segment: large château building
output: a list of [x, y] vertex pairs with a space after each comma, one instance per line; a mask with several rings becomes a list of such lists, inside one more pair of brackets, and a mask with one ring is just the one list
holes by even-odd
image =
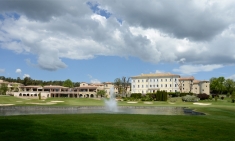
[[152, 73], [148, 74], [143, 74], [136, 76], [130, 77], [132, 78], [131, 85], [132, 88], [131, 93], [143, 93], [141, 94], [151, 93], [155, 92], [159, 90], [163, 90], [168, 92], [172, 92], [191, 93], [198, 94], [203, 93], [210, 94], [210, 85], [209, 81], [203, 81], [195, 80], [194, 77], [181, 77], [180, 75], [168, 73]]

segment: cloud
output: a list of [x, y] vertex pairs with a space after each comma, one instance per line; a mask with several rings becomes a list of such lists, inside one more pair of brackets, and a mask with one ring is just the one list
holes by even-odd
[[166, 71], [161, 70], [157, 70], [154, 72], [159, 73], [164, 73]]
[[25, 74], [24, 73], [23, 78], [30, 77], [30, 75], [29, 74]]
[[4, 73], [5, 71], [5, 69], [0, 69], [0, 73]]
[[89, 82], [94, 83], [102, 83], [97, 79], [93, 79]]
[[93, 83], [100, 83], [102, 82], [97, 79], [93, 78], [93, 76], [89, 74], [88, 75], [89, 79], [91, 79], [90, 82]]
[[225, 78], [227, 79], [231, 79], [235, 80], [235, 74], [232, 75], [228, 77]]
[[16, 71], [14, 72], [21, 74], [22, 70], [20, 69], [16, 69]]
[[181, 74], [190, 75], [195, 74], [199, 72], [207, 72], [215, 70], [213, 69], [218, 69], [224, 67], [223, 65], [213, 64], [215, 65], [183, 65], [181, 66], [177, 69], [173, 69], [174, 72], [181, 73]]
[[[235, 21], [234, 17], [235, 13], [235, 2], [231, 0], [218, 1], [208, 1], [198, 0], [173, 2], [169, 0], [161, 1], [149, 1], [135, 0], [133, 6], [133, 1], [120, 0], [115, 2], [107, 0], [97, 0], [98, 8], [99, 12], [94, 12], [85, 0], [77, 1], [75, 0], [61, 1], [48, 0], [47, 4], [43, 1], [32, 1], [18, 0], [17, 2], [9, 1], [0, 1], [0, 14], [4, 16], [0, 21], [0, 48], [11, 50], [18, 53], [34, 54], [38, 60], [32, 63], [28, 62], [31, 66], [35, 66], [42, 69], [52, 71], [68, 67], [64, 60], [69, 59], [78, 60], [91, 59], [97, 56], [115, 56], [126, 57], [130, 56], [139, 58], [144, 61], [154, 63], [177, 63], [184, 64], [186, 60], [188, 64], [196, 65], [211, 66], [214, 64], [223, 65], [234, 64], [235, 58], [234, 42], [235, 30]], [[102, 14], [102, 10], [110, 15]], [[222, 52], [226, 49], [226, 54]]]

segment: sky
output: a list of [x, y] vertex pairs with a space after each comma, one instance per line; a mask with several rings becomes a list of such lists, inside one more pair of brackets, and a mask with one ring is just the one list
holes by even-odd
[[223, 76], [227, 78], [235, 79], [235, 1], [231, 0], [179, 0], [175, 1], [169, 0], [82, 0], [53, 0], [41, 1], [19, 0], [15, 1], [11, 0], [0, 0], [0, 76], [16, 78], [30, 77], [33, 79], [49, 81], [70, 79], [75, 82], [87, 82], [91, 83], [108, 82], [113, 82], [116, 78], [136, 76], [145, 73], [168, 73], [178, 74], [182, 76], [193, 76], [199, 80], [208, 80], [212, 77], [218, 77]]

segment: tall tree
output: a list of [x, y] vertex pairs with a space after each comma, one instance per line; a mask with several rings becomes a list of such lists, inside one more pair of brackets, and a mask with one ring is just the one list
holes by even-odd
[[225, 88], [228, 93], [232, 94], [235, 88], [235, 82], [231, 79], [226, 79], [224, 83]]
[[127, 90], [129, 86], [130, 88], [130, 81], [129, 83], [130, 79], [131, 78], [122, 77], [122, 83], [123, 95], [126, 95], [127, 98]]
[[116, 78], [114, 81], [114, 84], [118, 91], [118, 94], [122, 93], [121, 92], [122, 86], [122, 82], [120, 78]]
[[63, 86], [66, 87], [72, 88], [73, 86], [73, 82], [69, 79], [68, 79], [64, 81]]
[[0, 94], [2, 95], [6, 95], [7, 90], [8, 92], [8, 88], [7, 84], [3, 83], [2, 85], [1, 83], [0, 90]]

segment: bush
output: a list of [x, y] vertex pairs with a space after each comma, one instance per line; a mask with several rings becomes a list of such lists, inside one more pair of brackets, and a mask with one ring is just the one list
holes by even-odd
[[221, 99], [222, 100], [225, 98], [222, 96]]
[[209, 95], [208, 95], [204, 93], [202, 94], [198, 94], [197, 97], [201, 100], [209, 99]]
[[189, 102], [196, 102], [200, 99], [195, 96], [185, 95], [187, 96], [183, 96], [182, 98], [182, 101]]
[[140, 93], [132, 93], [130, 97], [132, 98], [139, 99], [141, 98], [142, 94]]
[[177, 97], [179, 95], [177, 93], [173, 92], [168, 92], [169, 97]]
[[188, 95], [193, 95], [193, 93], [180, 93], [180, 97], [182, 97]]

